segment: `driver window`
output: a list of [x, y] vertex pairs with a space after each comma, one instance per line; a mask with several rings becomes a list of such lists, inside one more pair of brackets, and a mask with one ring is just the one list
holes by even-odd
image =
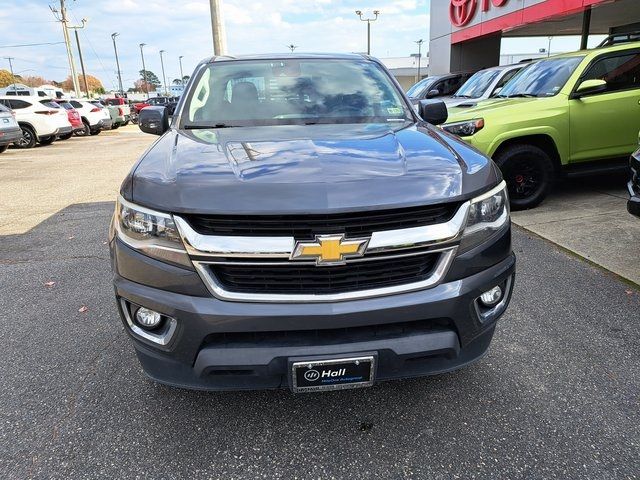
[[597, 79], [607, 81], [607, 89], [605, 93], [631, 89], [636, 89], [640, 88], [640, 54], [636, 53], [634, 54], [603, 58], [595, 62], [589, 69], [581, 81]]

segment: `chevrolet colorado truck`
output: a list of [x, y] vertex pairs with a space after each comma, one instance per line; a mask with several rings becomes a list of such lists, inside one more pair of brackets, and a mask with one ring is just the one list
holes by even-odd
[[369, 56], [315, 54], [215, 57], [199, 63], [170, 123], [166, 107], [148, 107], [140, 111], [139, 126], [144, 132], [161, 135], [135, 165], [122, 184], [110, 230], [110, 245], [116, 301], [121, 317], [146, 374], [158, 382], [181, 387], [207, 390], [289, 388], [298, 393], [369, 386], [377, 381], [442, 373], [468, 365], [484, 355], [512, 294], [515, 267], [506, 186], [495, 163], [463, 141], [432, 126], [446, 121], [446, 108], [439, 102], [422, 101], [415, 112], [408, 97], [381, 63]]
[[629, 156], [637, 147], [637, 134], [640, 127], [640, 42], [615, 43], [611, 45], [605, 41], [602, 47], [565, 54], [534, 62], [520, 71], [500, 92], [497, 98], [482, 101], [472, 108], [452, 108], [444, 129], [459, 136], [495, 160], [500, 167], [507, 183], [512, 207], [519, 209], [533, 208], [542, 202], [548, 194], [555, 179], [565, 175], [581, 175], [606, 172], [626, 168]]

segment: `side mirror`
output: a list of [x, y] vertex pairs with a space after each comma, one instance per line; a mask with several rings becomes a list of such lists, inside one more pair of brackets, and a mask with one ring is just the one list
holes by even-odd
[[140, 130], [146, 133], [157, 135], [163, 135], [169, 128], [169, 116], [166, 107], [150, 106], [139, 111], [138, 123]]
[[440, 91], [437, 89], [432, 89], [427, 93], [426, 98], [429, 99], [436, 97], [440, 95]]
[[575, 93], [574, 97], [579, 98], [584, 96], [589, 95], [605, 92], [607, 90], [608, 86], [606, 81], [599, 79], [592, 79], [590, 80], [586, 80], [579, 85]]
[[446, 122], [448, 118], [448, 111], [446, 105], [443, 101], [437, 101], [421, 100], [418, 105], [418, 113], [423, 120], [433, 125], [440, 125]]
[[491, 95], [492, 97], [497, 96], [498, 96], [498, 95], [502, 89], [502, 87], [497, 87], [494, 91], [492, 95]]

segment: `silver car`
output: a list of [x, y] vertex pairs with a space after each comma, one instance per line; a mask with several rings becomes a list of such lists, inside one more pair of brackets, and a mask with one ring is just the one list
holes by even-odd
[[512, 65], [492, 67], [477, 72], [463, 84], [453, 96], [442, 99], [448, 108], [457, 107], [473, 107], [480, 101], [490, 98], [498, 94], [505, 84], [519, 72], [527, 63], [521, 63]]
[[14, 143], [22, 138], [22, 132], [16, 121], [12, 111], [5, 107], [4, 105], [0, 104], [0, 153], [5, 152], [10, 144]]

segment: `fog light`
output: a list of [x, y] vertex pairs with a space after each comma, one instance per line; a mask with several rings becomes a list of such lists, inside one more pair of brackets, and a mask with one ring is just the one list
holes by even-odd
[[480, 300], [482, 304], [488, 307], [491, 307], [497, 304], [501, 300], [502, 296], [502, 290], [500, 286], [496, 286], [491, 289], [485, 292], [480, 296]]
[[142, 307], [136, 311], [135, 316], [136, 322], [141, 326], [145, 328], [152, 329], [158, 327], [162, 319], [161, 314], [152, 310]]

